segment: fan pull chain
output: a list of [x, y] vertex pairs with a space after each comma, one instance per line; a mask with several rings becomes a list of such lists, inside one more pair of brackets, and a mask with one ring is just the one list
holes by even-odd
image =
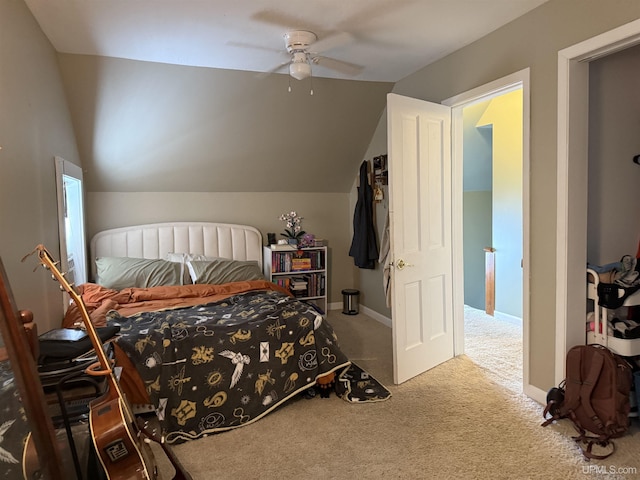
[[310, 95], [312, 96], [314, 95], [313, 86], [313, 76], [310, 76]]
[[290, 93], [292, 91], [291, 86], [291, 78], [289, 75], [288, 82], [288, 92]]

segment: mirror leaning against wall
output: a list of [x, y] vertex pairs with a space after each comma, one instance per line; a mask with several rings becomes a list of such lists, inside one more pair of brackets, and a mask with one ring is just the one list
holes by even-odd
[[46, 479], [55, 480], [67, 478], [62, 470], [62, 464], [51, 419], [48, 414], [43, 389], [38, 376], [34, 350], [28, 339], [27, 329], [32, 326], [32, 315], [30, 311], [17, 309], [1, 257], [0, 260], [0, 428], [0, 474], [3, 479]]
[[[60, 270], [66, 272], [67, 281], [77, 286], [88, 281], [87, 270], [84, 211], [83, 171], [80, 167], [60, 157], [55, 157], [56, 184], [58, 209], [58, 220], [60, 244]], [[68, 305], [69, 297], [65, 295], [65, 305]]]

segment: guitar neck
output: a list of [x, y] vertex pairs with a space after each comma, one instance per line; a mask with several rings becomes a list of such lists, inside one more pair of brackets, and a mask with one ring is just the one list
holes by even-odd
[[[94, 376], [107, 376], [109, 380], [110, 386], [109, 392], [123, 399], [124, 397], [114, 373], [110, 362], [103, 348], [103, 343], [98, 334], [92, 322], [85, 304], [81, 297], [66, 279], [64, 274], [58, 269], [57, 263], [53, 258], [48, 250], [42, 245], [38, 245], [35, 250], [38, 254], [40, 261], [44, 267], [50, 270], [53, 279], [57, 280], [63, 290], [68, 293], [80, 312], [82, 320], [95, 352], [98, 362], [95, 366], [100, 368], [97, 369], [92, 366], [87, 369], [87, 373]], [[131, 419], [133, 419], [133, 415], [126, 401], [122, 402]]]
[[111, 370], [111, 364], [104, 350], [102, 341], [99, 336], [92, 322], [84, 302], [78, 293], [76, 293], [74, 289], [69, 286], [71, 288], [67, 291], [77, 307], [80, 311], [84, 326], [90, 339], [96, 353], [96, 356], [103, 371]]

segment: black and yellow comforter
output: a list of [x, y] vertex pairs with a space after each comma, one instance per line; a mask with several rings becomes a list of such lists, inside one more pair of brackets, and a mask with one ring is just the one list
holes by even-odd
[[314, 385], [319, 378], [333, 372], [342, 373], [350, 364], [339, 348], [333, 329], [313, 307], [278, 291], [254, 290], [211, 303], [161, 311], [142, 312], [129, 317], [121, 316], [116, 310], [107, 313], [107, 322], [121, 325], [121, 335], [117, 343], [133, 362], [146, 386], [151, 402], [155, 406], [169, 444], [198, 438], [204, 435], [246, 425], [259, 419], [290, 398]]

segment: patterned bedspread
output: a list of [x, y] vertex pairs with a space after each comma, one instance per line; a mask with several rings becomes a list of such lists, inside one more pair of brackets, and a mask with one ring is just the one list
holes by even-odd
[[331, 372], [340, 373], [351, 364], [340, 349], [332, 327], [309, 305], [277, 291], [251, 291], [209, 304], [154, 312], [144, 312], [125, 318], [113, 310], [107, 316], [108, 321], [120, 324], [122, 333], [117, 343], [131, 358], [145, 384], [151, 400], [156, 407], [168, 443], [177, 443], [198, 438], [204, 435], [246, 425], [259, 419], [293, 396], [315, 384], [317, 378]]
[[26, 413], [21, 401], [19, 392], [15, 383], [13, 371], [8, 360], [0, 362], [0, 470], [2, 479], [24, 479], [22, 459], [24, 446], [29, 430]]

